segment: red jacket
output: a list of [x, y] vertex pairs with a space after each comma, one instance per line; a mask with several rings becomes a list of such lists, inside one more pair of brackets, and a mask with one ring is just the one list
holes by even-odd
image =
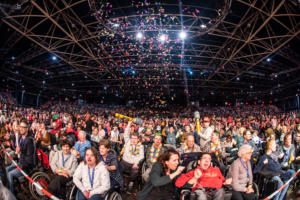
[[[225, 178], [223, 176], [219, 168], [210, 166], [207, 170], [203, 170], [202, 171], [198, 165], [196, 169], [197, 169], [201, 170], [202, 173], [202, 176], [198, 179], [197, 183], [192, 189], [193, 192], [197, 187], [213, 188], [218, 189], [222, 188], [223, 182], [225, 182]], [[188, 181], [194, 177], [194, 170], [191, 171], [185, 174], [183, 174], [177, 179], [175, 183], [176, 187], [181, 187], [187, 183]]]

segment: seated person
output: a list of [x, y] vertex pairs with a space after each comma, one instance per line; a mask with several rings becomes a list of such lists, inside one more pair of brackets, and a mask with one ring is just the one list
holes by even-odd
[[138, 133], [135, 132], [130, 135], [130, 133], [131, 121], [129, 121], [124, 133], [124, 136], [125, 144], [121, 154], [123, 153], [121, 164], [123, 171], [129, 173], [130, 175], [129, 185], [128, 187], [129, 191], [131, 191], [133, 187], [134, 182], [138, 176], [139, 170], [139, 166], [140, 162], [144, 159], [144, 147], [140, 142]]
[[162, 141], [162, 134], [158, 132], [159, 133], [156, 133], [153, 140], [155, 142], [151, 145], [148, 145], [148, 147], [146, 151], [146, 167], [147, 169], [144, 174], [142, 174], [143, 177], [145, 181], [147, 181], [149, 177], [149, 174], [154, 163], [157, 162], [157, 158], [167, 149], [163, 146]]
[[223, 184], [227, 185], [231, 184], [232, 178], [226, 180], [218, 167], [212, 167], [211, 164], [212, 158], [210, 153], [203, 153], [199, 161], [198, 160], [198, 165], [196, 169], [190, 171], [185, 174], [183, 174], [176, 180], [175, 185], [178, 187], [182, 187], [185, 185], [192, 188], [192, 191], [195, 191], [198, 200], [206, 200], [208, 195], [213, 197], [212, 199], [220, 200], [224, 200], [224, 189], [222, 188]]
[[85, 159], [84, 158], [84, 153], [86, 149], [91, 147], [91, 143], [86, 139], [86, 132], [82, 130], [78, 133], [79, 140], [75, 143], [74, 147], [73, 154], [75, 154], [77, 158]]
[[77, 191], [76, 200], [103, 200], [106, 193], [110, 188], [110, 178], [109, 173], [104, 164], [101, 162], [96, 149], [92, 147], [85, 150], [85, 156], [84, 162], [81, 163], [76, 170], [73, 176], [73, 181], [78, 189]]
[[182, 166], [178, 167], [179, 161], [179, 154], [176, 150], [172, 149], [168, 149], [161, 154], [158, 158], [156, 163], [154, 163], [150, 173], [149, 179], [142, 191], [141, 190], [138, 194], [137, 200], [176, 200], [174, 181], [181, 173], [185, 168]]
[[72, 180], [72, 177], [78, 165], [76, 157], [72, 155], [70, 151], [72, 147], [72, 143], [68, 140], [62, 140], [60, 144], [62, 150], [60, 151], [55, 152], [55, 153], [51, 161], [50, 166], [54, 174], [53, 178], [48, 187], [48, 191], [58, 197], [64, 199], [66, 195], [65, 192], [65, 184]]
[[121, 187], [121, 190], [123, 190], [123, 186], [124, 186], [123, 182], [123, 178], [121, 174], [120, 166], [119, 166], [117, 157], [115, 153], [111, 150], [111, 145], [109, 141], [105, 139], [102, 139], [99, 144], [100, 160], [102, 162], [103, 162], [110, 175], [110, 179], [111, 187], [117, 186]]
[[[32, 170], [34, 166], [34, 148], [33, 139], [28, 136], [28, 125], [27, 121], [25, 119], [21, 120], [19, 127], [20, 131], [20, 133], [19, 140], [17, 141], [16, 150], [16, 154], [20, 155], [20, 158], [18, 164], [24, 171], [28, 173], [28, 171]], [[6, 168], [7, 181], [8, 181], [9, 188], [12, 193], [14, 193], [14, 185], [13, 178], [17, 178], [24, 175], [17, 168], [15, 164], [12, 164]]]
[[280, 165], [281, 163], [282, 168], [287, 169], [294, 169], [294, 164], [293, 162], [295, 158], [295, 147], [293, 143], [292, 145], [292, 135], [293, 134], [289, 133], [284, 136], [284, 141], [283, 145], [280, 145], [279, 148], [279, 152], [283, 153], [283, 156], [280, 160], [279, 158]]
[[214, 153], [217, 157], [220, 161], [220, 159], [224, 159], [226, 156], [225, 148], [224, 147], [220, 140], [219, 135], [218, 133], [214, 131], [211, 136], [210, 149], [209, 147], [210, 151], [208, 152]]
[[47, 132], [45, 123], [40, 123], [40, 127], [39, 125], [37, 132], [36, 141], [38, 145], [38, 147], [42, 149], [42, 150], [47, 152], [48, 150], [49, 152], [50, 140], [50, 135], [48, 131]]
[[185, 153], [198, 152], [200, 152], [200, 148], [195, 142], [194, 136], [191, 134], [190, 134], [186, 136], [186, 140], [185, 141], [178, 150], [179, 154], [181, 155]]
[[238, 154], [239, 158], [235, 160], [231, 166], [230, 165], [229, 173], [228, 177], [232, 178], [232, 185], [233, 189], [232, 196], [232, 200], [254, 200], [255, 196], [254, 191], [252, 187], [253, 179], [251, 164], [250, 160], [252, 155], [253, 149], [250, 145], [246, 144], [243, 144], [239, 149]]
[[[278, 158], [283, 157], [283, 155], [279, 155], [279, 156], [275, 153], [276, 151], [276, 141], [273, 139], [267, 142], [266, 147], [266, 152], [261, 158], [256, 166], [254, 170], [254, 173], [256, 173], [263, 170], [263, 169], [267, 169], [270, 173], [272, 176], [272, 180], [277, 181], [278, 183], [278, 189], [282, 187], [284, 183], [285, 182], [291, 178], [295, 173], [295, 171], [291, 169], [287, 170], [288, 171], [283, 171], [281, 166], [278, 160]], [[274, 197], [274, 200], [283, 200], [286, 193], [289, 187], [289, 183]]]

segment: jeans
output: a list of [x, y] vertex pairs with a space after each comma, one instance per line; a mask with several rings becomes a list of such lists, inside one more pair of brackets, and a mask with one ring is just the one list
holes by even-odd
[[96, 194], [89, 198], [90, 199], [85, 198], [85, 197], [82, 192], [78, 189], [77, 192], [76, 196], [76, 200], [104, 200], [104, 199], [100, 194]]
[[[290, 183], [288, 184], [287, 184], [285, 188], [283, 188], [276, 196], [275, 194], [274, 200], [283, 200], [287, 191], [289, 187]], [[277, 181], [278, 185], [277, 189], [278, 189], [283, 186], [284, 182], [282, 180], [279, 176], [274, 176], [272, 179], [272, 180]], [[290, 173], [290, 179], [295, 173], [295, 171], [290, 169], [286, 172], [284, 173]]]
[[[21, 176], [23, 176], [23, 174], [18, 170], [14, 164], [9, 165], [11, 166], [6, 167], [6, 173], [9, 186], [10, 191], [13, 193], [14, 193], [14, 191], [13, 178], [17, 178]], [[18, 164], [20, 167], [19, 163]]]
[[219, 188], [221, 189], [218, 189], [208, 194], [204, 191], [200, 189], [196, 189], [195, 192], [197, 195], [197, 200], [207, 200], [209, 195], [212, 199], [217, 200], [224, 200], [224, 198], [225, 192], [223, 188]]

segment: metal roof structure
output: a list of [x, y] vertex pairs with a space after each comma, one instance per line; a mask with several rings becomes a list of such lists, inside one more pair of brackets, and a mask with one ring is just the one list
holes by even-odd
[[0, 4], [1, 24], [1, 53], [0, 58], [1, 66], [0, 75], [2, 79], [1, 88], [12, 90], [25, 90], [34, 94], [59, 97], [116, 100], [120, 102], [130, 100], [152, 103], [157, 101], [178, 102], [193, 101], [222, 103], [243, 100], [251, 101], [262, 100], [274, 100], [299, 93], [300, 83], [300, 53], [299, 49], [300, 17], [300, 4], [298, 0], [217, 0], [213, 1], [181, 0], [142, 0], [47, 0], [43, 1], [25, 0], [22, 1], [6, 1]]

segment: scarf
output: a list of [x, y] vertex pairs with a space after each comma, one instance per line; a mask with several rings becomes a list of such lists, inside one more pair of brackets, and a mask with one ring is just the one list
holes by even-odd
[[153, 144], [150, 150], [150, 156], [149, 154], [150, 158], [150, 162], [153, 163], [157, 162], [157, 159], [162, 148], [162, 144], [160, 144], [157, 148], [153, 145], [155, 144]]
[[197, 151], [196, 145], [193, 145], [192, 151], [184, 142], [184, 148], [183, 146], [184, 153], [198, 152]]
[[140, 150], [142, 146], [142, 145], [140, 142], [136, 145], [134, 145], [130, 144], [129, 153], [130, 151], [130, 156], [132, 157], [137, 156], [140, 152]]

